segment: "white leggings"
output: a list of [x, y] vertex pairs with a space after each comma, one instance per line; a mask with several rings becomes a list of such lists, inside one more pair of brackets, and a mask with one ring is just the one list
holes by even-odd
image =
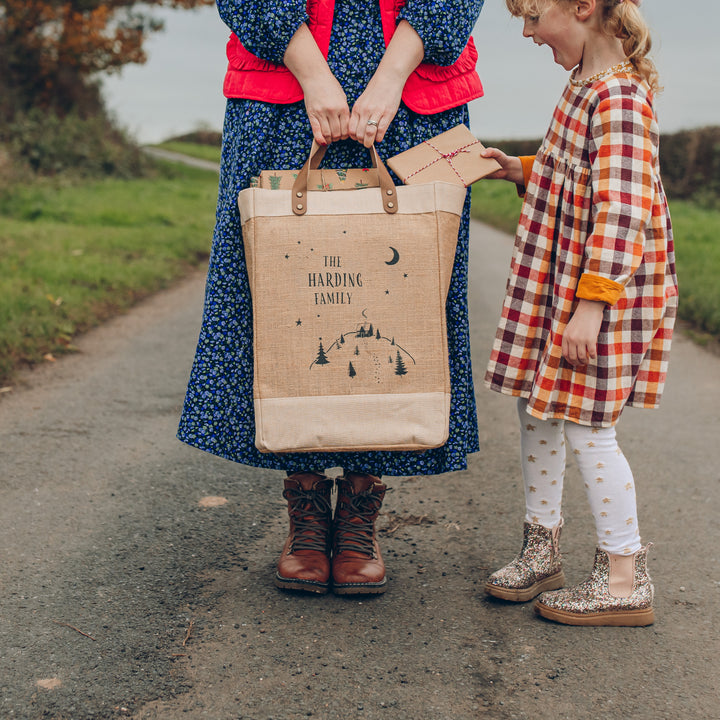
[[526, 503], [526, 521], [552, 528], [560, 523], [566, 459], [566, 438], [578, 464], [584, 482], [591, 511], [594, 517], [599, 547], [612, 554], [632, 554], [641, 548], [637, 519], [636, 497], [633, 476], [628, 463], [618, 446], [614, 427], [594, 428], [559, 419], [539, 420], [526, 413], [527, 400], [520, 398], [518, 402], [518, 413], [520, 418], [522, 466]]

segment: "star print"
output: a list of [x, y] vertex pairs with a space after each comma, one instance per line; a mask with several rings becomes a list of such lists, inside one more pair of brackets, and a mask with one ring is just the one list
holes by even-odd
[[287, 253], [285, 256], [285, 259], [289, 259], [289, 255]]
[[551, 480], [551, 485], [555, 486], [556, 484], [557, 486], [557, 480], [553, 480], [552, 482]]
[[600, 462], [599, 461], [596, 465], [597, 468], [600, 469], [604, 468], [605, 467], [604, 463]]
[[533, 486], [529, 486], [528, 490], [532, 493], [536, 492], [536, 488]]
[[539, 443], [541, 445], [547, 445], [547, 441], [545, 440], [540, 440]]
[[600, 516], [603, 517], [607, 517], [608, 515], [608, 513], [604, 511], [600, 513]]
[[548, 501], [546, 500], [541, 500], [541, 504], [544, 505], [548, 505]]
[[603, 540], [602, 545], [607, 546], [610, 544], [606, 541], [604, 541]]
[[589, 441], [587, 444], [587, 447], [592, 448], [596, 447], [595, 446], [595, 443], [593, 441]]
[[407, 272], [406, 274], [405, 272], [403, 275], [404, 278], [407, 278], [408, 276]]
[[579, 455], [581, 454], [579, 449], [576, 449], [573, 451], [575, 455]]
[[536, 457], [532, 455], [529, 455], [527, 459], [528, 459], [528, 462], [533, 463], [536, 461]]
[[533, 523], [538, 524], [539, 522], [539, 518], [536, 516], [532, 516], [532, 519]]
[[626, 521], [626, 525], [630, 526], [634, 524], [634, 522], [633, 518], [628, 518]]
[[541, 473], [541, 475], [546, 476], [548, 475], [548, 471], [546, 470], [542, 470]]
[[592, 434], [596, 434], [599, 433], [599, 429], [594, 427], [590, 429]]
[[551, 426], [554, 427], [558, 427], [559, 425], [559, 421], [555, 420], [551, 422]]
[[385, 292], [386, 295], [389, 295], [389, 290], [386, 289]]
[[296, 326], [300, 326], [302, 324], [302, 320], [301, 319], [297, 319], [299, 320], [296, 320]]
[[556, 512], [556, 510], [552, 510], [551, 513], [551, 515], [554, 515]]
[[552, 450], [550, 454], [552, 455], [550, 456], [554, 456], [557, 455], [558, 450]]
[[603, 498], [602, 502], [605, 504], [607, 504], [611, 503], [611, 499], [606, 497], [607, 498]]
[[537, 427], [531, 424], [526, 425], [526, 427], [527, 431], [535, 431], [536, 428]]
[[612, 535], [612, 531], [610, 530], [606, 530], [605, 533], [605, 535], [609, 536]]
[[604, 478], [602, 477], [597, 477], [596, 479], [596, 483], [599, 484], [603, 483], [604, 482]]
[[630, 482], [629, 482], [625, 485], [625, 489], [628, 491], [632, 489], [633, 487], [632, 483]]

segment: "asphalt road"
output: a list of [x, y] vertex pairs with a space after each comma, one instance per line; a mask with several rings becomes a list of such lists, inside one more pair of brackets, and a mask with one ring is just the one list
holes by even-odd
[[[656, 587], [656, 625], [644, 629], [562, 627], [536, 618], [529, 604], [515, 606], [483, 596], [484, 579], [519, 550], [523, 501], [520, 482], [514, 401], [485, 390], [481, 382], [502, 297], [511, 247], [510, 238], [477, 223], [472, 227], [471, 316], [482, 452], [472, 457], [467, 471], [438, 477], [393, 478], [379, 525], [389, 576], [388, 593], [374, 598], [294, 596], [272, 586], [274, 565], [286, 531], [279, 473], [238, 466], [183, 446], [174, 436], [200, 320], [204, 278], [199, 274], [80, 339], [80, 353], [22, 376], [20, 386], [0, 396], [0, 718], [101, 718], [251, 720], [338, 719], [436, 720], [562, 718], [719, 719], [720, 534], [717, 521], [720, 490], [720, 359], [678, 335], [662, 410], [626, 412], [619, 426], [620, 441], [636, 475], [643, 540], [655, 542], [649, 565]], [[563, 549], [570, 582], [587, 576], [593, 556], [592, 524], [578, 475], [572, 468], [567, 475]]]

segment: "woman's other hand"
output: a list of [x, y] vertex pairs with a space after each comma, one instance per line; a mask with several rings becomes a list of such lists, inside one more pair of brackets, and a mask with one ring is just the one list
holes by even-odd
[[365, 90], [354, 104], [350, 118], [349, 129], [350, 137], [369, 147], [376, 142], [381, 142], [400, 105], [402, 92], [407, 79], [424, 58], [424, 47], [421, 38], [406, 20], [402, 20], [398, 25], [379, 65]]

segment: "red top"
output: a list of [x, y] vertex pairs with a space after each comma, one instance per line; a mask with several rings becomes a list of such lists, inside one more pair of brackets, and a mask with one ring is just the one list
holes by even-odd
[[[449, 66], [441, 66], [422, 62], [407, 79], [402, 95], [402, 100], [409, 109], [420, 114], [435, 114], [466, 103], [483, 95], [483, 88], [475, 67], [478, 55], [471, 37], [456, 62]], [[301, 86], [287, 67], [264, 60], [250, 53], [241, 43], [237, 36], [232, 34], [227, 45], [228, 68], [225, 76], [223, 90], [226, 98], [241, 98], [281, 104], [296, 102], [304, 98]], [[327, 58], [332, 29], [334, 0], [307, 0], [308, 26], [322, 53]], [[395, 31], [399, 11], [404, 4], [404, 0], [380, 0], [381, 17], [385, 44], [389, 43]]]

